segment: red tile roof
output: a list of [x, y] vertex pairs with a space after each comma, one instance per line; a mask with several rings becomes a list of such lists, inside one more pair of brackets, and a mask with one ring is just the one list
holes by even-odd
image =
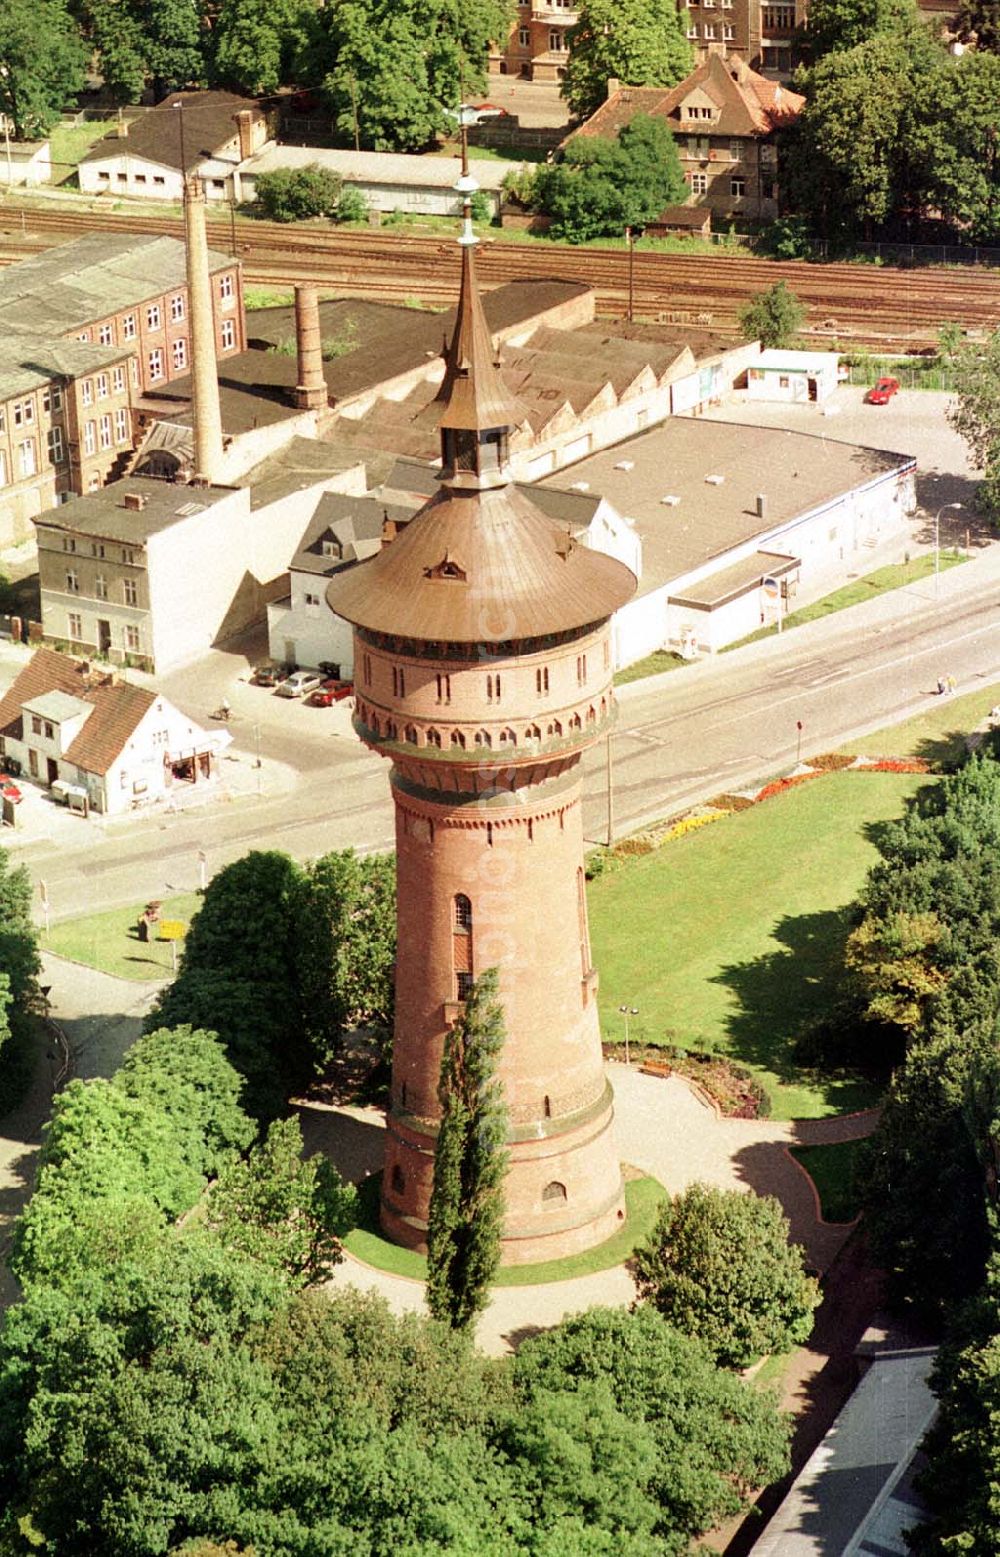
[[53, 691], [61, 691], [92, 705], [94, 710], [62, 757], [82, 770], [104, 776], [115, 762], [155, 699], [151, 692], [114, 679], [112, 673], [42, 647], [33, 656], [0, 700], [0, 735], [23, 740], [22, 708], [25, 703]]
[[805, 98], [757, 74], [741, 61], [724, 59], [721, 55], [712, 54], [679, 84], [671, 88], [620, 86], [564, 144], [576, 136], [615, 136], [637, 113], [666, 118], [675, 134], [681, 123], [680, 106], [696, 88], [717, 104], [718, 116], [692, 125], [698, 134], [759, 137], [768, 135], [796, 118], [804, 105]]

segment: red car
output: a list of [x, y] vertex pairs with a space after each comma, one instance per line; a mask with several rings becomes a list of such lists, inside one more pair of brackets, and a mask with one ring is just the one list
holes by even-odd
[[892, 377], [881, 377], [865, 396], [866, 403], [874, 405], [885, 405], [899, 390], [900, 386], [898, 380]]
[[8, 778], [0, 779], [0, 795], [14, 803], [19, 803], [22, 799], [22, 794], [18, 786]]
[[305, 700], [312, 706], [323, 707], [328, 707], [353, 695], [354, 689], [352, 682], [340, 680], [328, 680]]

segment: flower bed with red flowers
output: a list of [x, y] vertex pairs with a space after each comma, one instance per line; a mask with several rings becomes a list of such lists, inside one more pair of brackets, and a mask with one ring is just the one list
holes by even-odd
[[885, 772], [903, 774], [928, 774], [931, 770], [929, 765], [926, 761], [919, 759], [907, 759], [885, 758], [857, 765], [856, 771]]
[[808, 772], [789, 776], [773, 781], [762, 788], [757, 794], [755, 798], [758, 803], [787, 790], [817, 777], [818, 772]]

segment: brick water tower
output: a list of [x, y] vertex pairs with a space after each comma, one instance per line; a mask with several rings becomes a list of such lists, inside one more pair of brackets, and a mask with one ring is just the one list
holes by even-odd
[[609, 618], [634, 593], [636, 578], [621, 562], [577, 543], [511, 483], [507, 441], [521, 414], [501, 383], [474, 276], [474, 237], [465, 205], [460, 302], [439, 395], [442, 469], [439, 491], [389, 545], [329, 584], [328, 603], [355, 628], [355, 727], [363, 742], [390, 759], [396, 825], [398, 939], [394, 1049], [380, 1216], [387, 1235], [408, 1247], [425, 1249], [439, 1103], [436, 1096], [443, 1043], [475, 975], [497, 966], [507, 1037], [498, 1067], [510, 1116], [503, 1259], [522, 1264], [588, 1249], [610, 1236], [624, 1216], [623, 1186], [614, 1133], [612, 1091], [604, 1073], [587, 921], [581, 815], [581, 755], [607, 733], [613, 714]]

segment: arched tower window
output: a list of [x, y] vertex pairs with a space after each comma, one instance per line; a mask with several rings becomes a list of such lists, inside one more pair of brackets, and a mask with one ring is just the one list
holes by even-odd
[[458, 730], [452, 730], [450, 738], [450, 745], [454, 748], [464, 749], [466, 744], [464, 733]]
[[394, 1194], [401, 1195], [405, 1192], [405, 1177], [401, 1168], [398, 1164], [394, 1164], [391, 1173], [391, 1187]]
[[509, 728], [500, 730], [499, 739], [499, 745], [507, 745], [516, 746], [517, 742], [515, 732]]
[[491, 738], [489, 732], [481, 729], [476, 732], [475, 737], [475, 745], [478, 747], [491, 747]]
[[456, 997], [460, 1001], [468, 998], [473, 980], [473, 914], [471, 901], [467, 895], [460, 893], [455, 895], [453, 902], [453, 967], [455, 979]]
[[542, 1203], [564, 1202], [568, 1199], [566, 1185], [558, 1181], [551, 1181], [542, 1191]]
[[442, 744], [440, 732], [434, 728], [428, 728], [425, 733], [426, 735], [426, 743], [430, 746], [440, 749]]
[[405, 728], [404, 733], [404, 739], [407, 743], [415, 745], [418, 744], [417, 729], [411, 725]]

